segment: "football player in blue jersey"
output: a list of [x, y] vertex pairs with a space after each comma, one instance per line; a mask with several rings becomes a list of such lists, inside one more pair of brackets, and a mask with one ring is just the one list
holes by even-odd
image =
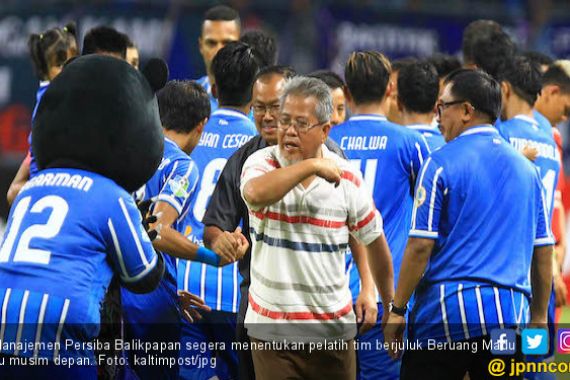
[[[150, 342], [178, 342], [180, 338], [180, 313], [178, 308], [176, 257], [219, 265], [234, 261], [234, 257], [222, 259], [204, 248], [199, 246], [182, 236], [183, 221], [195, 196], [199, 178], [198, 169], [189, 155], [198, 143], [209, 115], [209, 102], [207, 94], [201, 86], [193, 82], [170, 81], [157, 95], [161, 120], [164, 132], [164, 155], [158, 170], [138, 193], [139, 197], [144, 200], [155, 198], [156, 203], [151, 212], [158, 219], [151, 227], [161, 224], [161, 239], [154, 242], [155, 247], [165, 254], [166, 271], [163, 280], [155, 291], [143, 295], [135, 294], [126, 289], [122, 290], [122, 301], [126, 325], [126, 336], [130, 339], [139, 339]], [[149, 364], [138, 365], [135, 356], [141, 357], [149, 352], [131, 351], [131, 365], [141, 379], [170, 378], [178, 378], [178, 366], [171, 363], [164, 365]], [[178, 360], [178, 350], [163, 351], [154, 353], [164, 357], [168, 356]], [[195, 317], [200, 318], [200, 314], [194, 313]]]
[[201, 34], [198, 41], [200, 53], [202, 56], [207, 74], [196, 81], [205, 88], [210, 98], [211, 110], [213, 113], [218, 107], [218, 101], [212, 92], [212, 85], [214, 81], [214, 75], [212, 69], [212, 62], [218, 51], [230, 42], [239, 40], [241, 31], [241, 22], [238, 12], [228, 6], [222, 5], [218, 5], [207, 10], [205, 14], [201, 29]]
[[[389, 81], [391, 66], [386, 57], [378, 52], [352, 52], [345, 67], [345, 78], [348, 90], [347, 96], [352, 115], [346, 122], [330, 130], [330, 137], [338, 143], [350, 161], [360, 169], [373, 199], [384, 220], [384, 229], [387, 241], [393, 256], [395, 278], [397, 279], [410, 225], [413, 202], [413, 183], [418, 176], [420, 167], [429, 152], [425, 139], [417, 132], [389, 122], [383, 113], [393, 86]], [[362, 379], [397, 379], [399, 374], [399, 362], [392, 362], [386, 351], [364, 350], [359, 355], [360, 375]], [[380, 328], [375, 328], [358, 339], [372, 342], [374, 348], [377, 341], [382, 343], [383, 337]], [[378, 321], [387, 314], [388, 305], [379, 305]]]
[[[134, 292], [149, 292], [157, 286], [164, 272], [163, 256], [156, 253], [142, 225], [141, 215], [129, 193], [145, 182], [158, 167], [163, 146], [154, 90], [163, 86], [166, 78], [147, 70], [149, 81], [125, 62], [113, 58], [94, 55], [77, 59], [66, 67], [51, 83], [45, 93], [38, 109], [33, 144], [40, 172], [26, 184], [15, 200], [5, 237], [0, 248], [0, 276], [1, 320], [0, 337], [3, 358], [10, 356], [45, 359], [46, 366], [26, 366], [24, 362], [0, 366], [0, 378], [20, 378], [97, 379], [93, 340], [98, 335], [100, 324], [100, 305], [113, 275], [117, 275], [123, 286]], [[79, 365], [61, 365], [71, 358]], [[98, 81], [89, 80], [97, 75]]]
[[[62, 28], [56, 28], [50, 29], [40, 34], [31, 34], [28, 41], [28, 45], [34, 70], [40, 82], [36, 95], [36, 102], [32, 114], [32, 122], [33, 122], [39, 103], [49, 84], [61, 71], [65, 62], [69, 59], [76, 56], [78, 51], [76, 36], [76, 28], [74, 23], [69, 23]], [[31, 132], [27, 140], [30, 144], [28, 155], [21, 165], [9, 188], [7, 195], [8, 204], [11, 204], [26, 181], [38, 171], [31, 148]]]
[[538, 66], [532, 63], [528, 58], [518, 56], [506, 63], [498, 75], [500, 80], [502, 97], [501, 122], [496, 124], [500, 134], [517, 150], [522, 152], [527, 148], [531, 148], [536, 152], [532, 160], [539, 169], [543, 184], [546, 191], [546, 198], [550, 221], [556, 186], [560, 169], [560, 161], [550, 125], [542, 119], [535, 119], [533, 109], [536, 99], [542, 88], [541, 81], [541, 76]]
[[[252, 87], [259, 67], [251, 48], [242, 42], [230, 42], [218, 52], [213, 60], [211, 67], [214, 78], [212, 89], [219, 102], [219, 108], [213, 112], [204, 129], [201, 139], [191, 156], [200, 174], [200, 180], [196, 188], [196, 195], [190, 203], [190, 210], [184, 223], [185, 234], [192, 241], [202, 246], [204, 226], [202, 220], [219, 177], [229, 157], [257, 133], [255, 126], [248, 116], [252, 98]], [[205, 314], [202, 320], [194, 324], [183, 323], [182, 347], [212, 341], [224, 342], [226, 350], [191, 351], [183, 352], [184, 357], [191, 357], [199, 354], [213, 357], [217, 356], [215, 368], [201, 368], [190, 363], [181, 368], [180, 377], [187, 379], [217, 376], [221, 378], [236, 377], [237, 371], [237, 353], [231, 349], [231, 343], [235, 336], [239, 296], [239, 285], [241, 281], [237, 263], [222, 268], [181, 260], [178, 266], [178, 288], [200, 296], [213, 311]], [[230, 241], [223, 239], [217, 239], [221, 252], [248, 241], [238, 227]]]
[[557, 60], [552, 64], [544, 74], [542, 80], [542, 89], [538, 98], [535, 104], [535, 109], [550, 122], [551, 126], [555, 127], [560, 123], [567, 120], [570, 115], [570, 60]]
[[[532, 163], [516, 151], [503, 139], [492, 124], [499, 115], [501, 107], [500, 85], [483, 71], [462, 69], [451, 74], [446, 80], [446, 86], [437, 106], [439, 120], [447, 143], [425, 160], [416, 185], [412, 227], [400, 271], [400, 277], [385, 332], [392, 356], [399, 356], [404, 348], [403, 335], [408, 301], [415, 290], [415, 302], [410, 314], [407, 341], [421, 343], [423, 348], [403, 351], [401, 379], [462, 379], [468, 371], [471, 379], [485, 379], [489, 377], [488, 363], [495, 358], [484, 346], [496, 329], [515, 329], [524, 327], [529, 322], [536, 326], [545, 326], [552, 279], [552, 240], [543, 188], [537, 171]], [[514, 334], [499, 330], [497, 334], [504, 338], [512, 334], [513, 338], [501, 358], [506, 362], [524, 360], [519, 345], [515, 343]], [[458, 349], [458, 344], [468, 344], [477, 350]], [[431, 351], [426, 345], [429, 340], [440, 345]]]
[[397, 103], [401, 116], [401, 120], [402, 124], [422, 134], [428, 143], [431, 153], [446, 143], [443, 137], [437, 126], [433, 126], [432, 123], [434, 116], [434, 108], [438, 98], [439, 90], [439, 81], [437, 73], [435, 69], [430, 63], [417, 61], [403, 67], [399, 72], [397, 85], [398, 91]]

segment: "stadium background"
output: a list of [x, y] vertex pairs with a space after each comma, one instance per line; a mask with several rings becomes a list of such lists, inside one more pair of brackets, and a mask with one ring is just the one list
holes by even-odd
[[[261, 28], [276, 36], [279, 48], [279, 63], [293, 65], [301, 74], [319, 68], [330, 68], [340, 73], [349, 52], [358, 49], [380, 50], [392, 59], [409, 56], [424, 57], [440, 51], [460, 56], [462, 31], [469, 22], [479, 18], [493, 19], [501, 23], [521, 48], [540, 51], [558, 58], [570, 58], [570, 2], [566, 0], [364, 0], [235, 0], [227, 3], [240, 12], [244, 29]], [[77, 22], [80, 42], [87, 30], [97, 25], [108, 24], [129, 35], [139, 49], [143, 63], [147, 57], [160, 56], [168, 61], [171, 79], [195, 79], [205, 74], [197, 43], [202, 15], [207, 8], [221, 2], [200, 0], [1, 0], [0, 5], [0, 241], [8, 211], [5, 194], [28, 148], [27, 137], [31, 127], [30, 121], [38, 82], [33, 73], [27, 47], [28, 36], [71, 20]], [[561, 129], [565, 144], [565, 167], [569, 176], [570, 164], [570, 134], [566, 124]], [[570, 327], [570, 307], [562, 311], [560, 322]], [[564, 194], [566, 207], [570, 206], [570, 194]], [[570, 361], [562, 356], [559, 360]]]

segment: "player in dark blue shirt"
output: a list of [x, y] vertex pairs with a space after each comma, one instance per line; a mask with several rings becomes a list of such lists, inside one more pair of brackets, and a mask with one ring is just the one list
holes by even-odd
[[[386, 341], [391, 344], [402, 339], [407, 303], [415, 290], [415, 302], [409, 318], [408, 341], [453, 343], [462, 342], [474, 343], [481, 347], [494, 329], [523, 327], [529, 322], [541, 325], [546, 324], [552, 274], [552, 240], [543, 189], [537, 170], [531, 162], [517, 152], [502, 138], [492, 124], [499, 115], [501, 104], [500, 85], [488, 75], [480, 71], [460, 70], [451, 74], [446, 81], [446, 86], [437, 106], [439, 119], [447, 144], [433, 153], [424, 163], [416, 187], [412, 226], [400, 274], [400, 278], [386, 330]], [[488, 364], [493, 358], [488, 350], [479, 349], [474, 353], [468, 350], [453, 352], [453, 345], [430, 351], [424, 344], [423, 350], [406, 350], [402, 363], [401, 379], [434, 378], [462, 378], [468, 370], [472, 378], [488, 378]], [[517, 352], [502, 359], [523, 360], [521, 353]], [[391, 353], [398, 357], [401, 352], [391, 345]]]
[[444, 145], [445, 141], [438, 127], [432, 124], [434, 116], [433, 110], [438, 98], [439, 90], [439, 80], [435, 68], [430, 64], [426, 62], [416, 61], [405, 66], [400, 69], [397, 82], [398, 94], [397, 100], [402, 124], [409, 128], [417, 131], [422, 134], [429, 146], [431, 152], [432, 152]]
[[[337, 142], [348, 158], [362, 173], [371, 195], [384, 220], [384, 232], [393, 257], [395, 280], [397, 277], [410, 225], [413, 202], [413, 183], [418, 176], [420, 167], [430, 153], [424, 138], [417, 132], [389, 122], [383, 114], [387, 97], [392, 89], [389, 79], [391, 69], [389, 61], [382, 54], [375, 52], [355, 52], [350, 56], [345, 68], [345, 78], [348, 89], [348, 100], [352, 115], [347, 121], [331, 129], [330, 137]], [[385, 351], [367, 350], [359, 353], [360, 375], [364, 378], [398, 378], [399, 362], [392, 362]], [[377, 341], [383, 341], [380, 328], [376, 328], [358, 339], [370, 340], [375, 348]], [[382, 309], [389, 305], [379, 305], [378, 321], [384, 315]], [[378, 85], [369, 86], [370, 82]]]

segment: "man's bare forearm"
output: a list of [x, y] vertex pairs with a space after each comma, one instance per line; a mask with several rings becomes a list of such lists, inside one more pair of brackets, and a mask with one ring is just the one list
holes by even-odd
[[531, 268], [532, 301], [531, 306], [531, 321], [538, 323], [546, 323], [548, 306], [550, 295], [552, 288], [552, 278], [553, 280], [552, 266], [553, 246], [549, 245], [548, 246], [536, 247], [534, 249]]
[[373, 291], [374, 287], [374, 282], [368, 261], [366, 247], [359, 243], [354, 237], [350, 236], [349, 243], [352, 255], [355, 263], [358, 270], [361, 282], [361, 287], [362, 291]]
[[394, 297], [394, 273], [392, 260], [390, 250], [383, 233], [381, 236], [376, 239], [366, 247], [370, 270], [371, 272], [384, 305], [388, 305]]
[[261, 176], [252, 179], [247, 182], [244, 188], [244, 197], [249, 203], [259, 209], [275, 203], [280, 200], [292, 189], [304, 180], [316, 173], [317, 169], [317, 164], [315, 159], [307, 159], [293, 165], [271, 171]]
[[394, 300], [394, 304], [400, 308], [406, 305], [422, 277], [430, 258], [434, 243], [432, 239], [414, 238], [410, 237], [408, 241], [401, 266], [399, 279]]

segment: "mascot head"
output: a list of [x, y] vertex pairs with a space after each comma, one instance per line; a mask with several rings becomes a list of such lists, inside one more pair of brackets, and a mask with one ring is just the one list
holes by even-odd
[[162, 60], [152, 59], [141, 73], [122, 60], [102, 55], [88, 55], [76, 59], [66, 65], [61, 73], [51, 82], [40, 103], [34, 123], [32, 146], [39, 168], [78, 168], [98, 173], [111, 179], [131, 193], [144, 184], [155, 172], [161, 160], [163, 152], [163, 138], [155, 92], [165, 85], [168, 75], [166, 64]]

